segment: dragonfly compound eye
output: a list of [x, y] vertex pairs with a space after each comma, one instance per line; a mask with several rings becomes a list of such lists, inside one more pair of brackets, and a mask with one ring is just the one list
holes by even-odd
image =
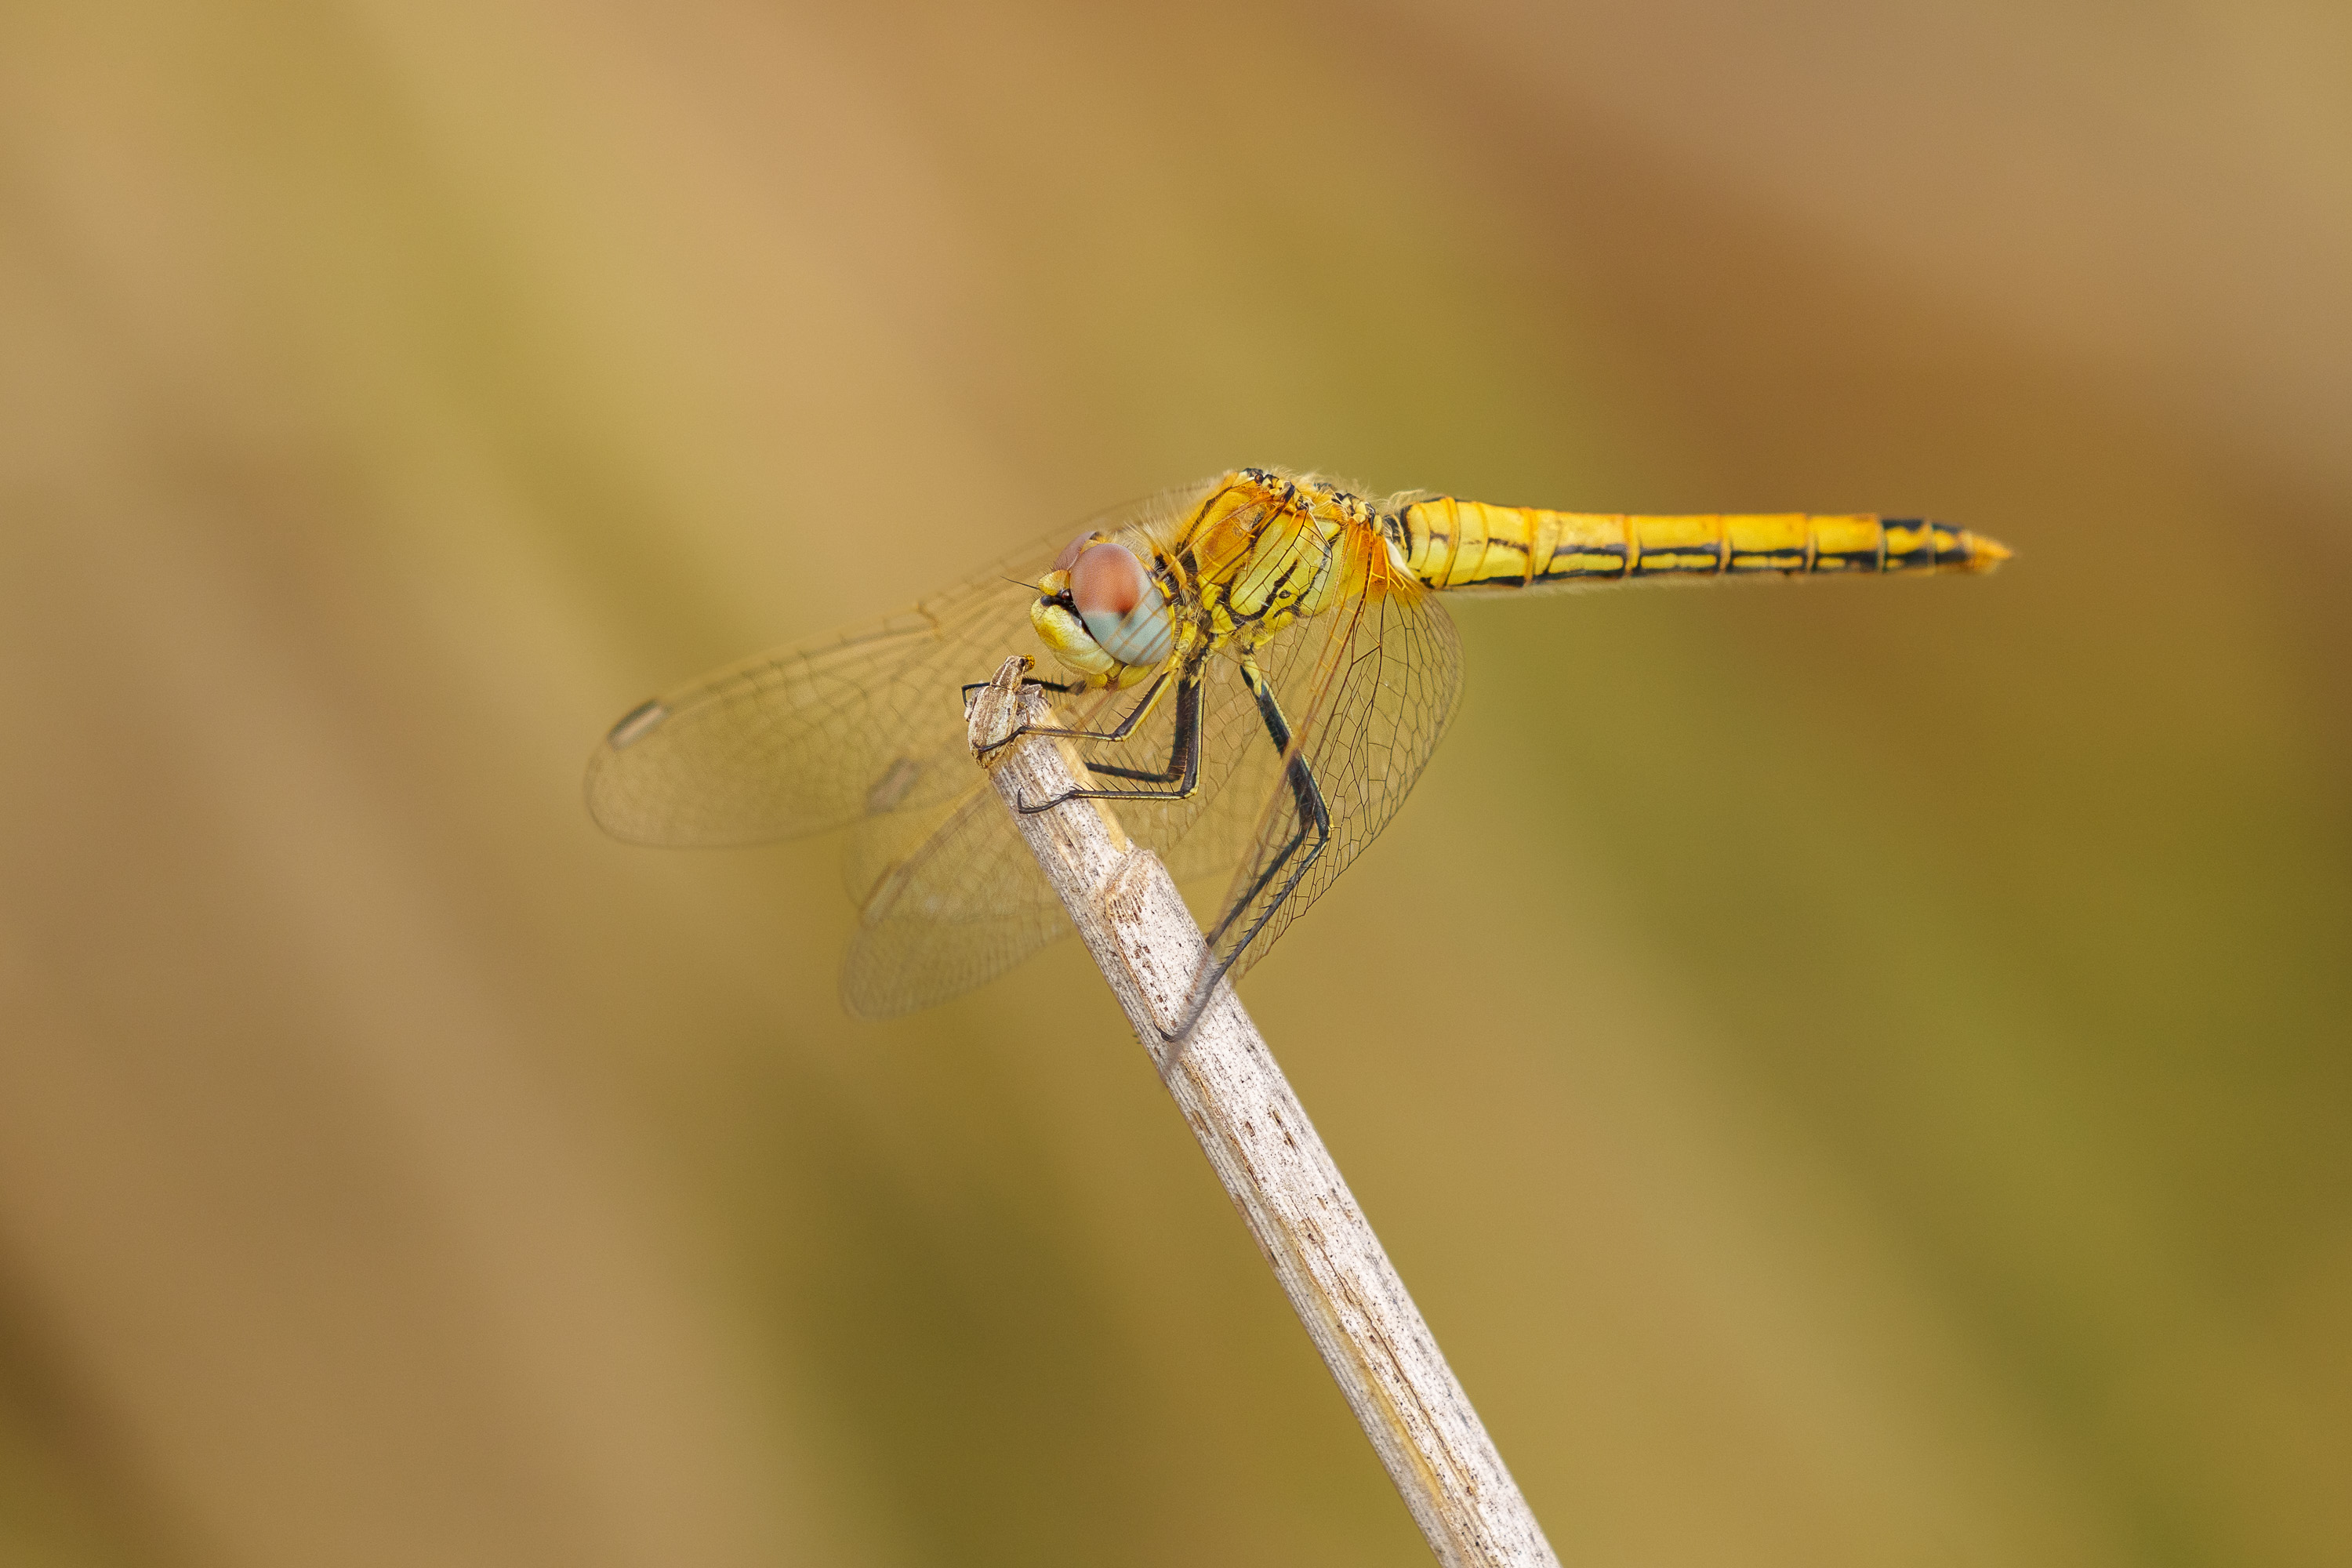
[[1165, 658], [1172, 643], [1172, 623], [1163, 595], [1134, 553], [1118, 543], [1104, 542], [1081, 550], [1069, 568], [1069, 593], [1072, 603], [1095, 641], [1119, 664], [1147, 668]]

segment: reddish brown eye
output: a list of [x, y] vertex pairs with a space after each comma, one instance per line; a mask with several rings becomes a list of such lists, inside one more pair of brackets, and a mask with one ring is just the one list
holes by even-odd
[[1071, 598], [1082, 617], [1124, 616], [1142, 601], [1150, 584], [1142, 565], [1133, 553], [1117, 543], [1103, 542], [1078, 552], [1069, 571]]
[[1064, 548], [1054, 563], [1053, 571], [1070, 572], [1078, 558], [1098, 538], [1096, 534], [1089, 532], [1078, 536]]

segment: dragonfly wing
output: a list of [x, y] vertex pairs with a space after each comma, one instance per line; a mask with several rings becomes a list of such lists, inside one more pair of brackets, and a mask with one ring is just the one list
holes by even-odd
[[[1130, 839], [1160, 855], [1180, 884], [1230, 879], [1219, 910], [1238, 910], [1217, 952], [1245, 969], [1367, 845], [1400, 806], [1453, 713], [1460, 690], [1460, 656], [1451, 619], [1417, 581], [1388, 571], [1387, 552], [1370, 539], [1341, 568], [1352, 574], [1336, 608], [1286, 628], [1256, 655], [1293, 731], [1288, 752], [1276, 750], [1257, 703], [1232, 659], [1216, 658], [1204, 668], [1199, 788], [1187, 799], [1122, 798], [1115, 808]], [[1071, 929], [1066, 915], [992, 790], [976, 781], [969, 798], [864, 828], [852, 859], [851, 889], [865, 915], [844, 979], [845, 998], [854, 1012], [881, 1016], [930, 1005], [981, 984]], [[1082, 745], [1087, 762], [1148, 771], [1171, 759], [1176, 705], [1164, 700], [1125, 742]], [[1308, 841], [1283, 855], [1304, 818], [1285, 777], [1294, 758], [1313, 771], [1332, 825], [1328, 840], [1307, 860]], [[1139, 694], [1097, 692], [1057, 700], [1059, 721], [1079, 728], [1110, 728]], [[1100, 786], [1147, 792], [1168, 785], [1098, 775]]]
[[1010, 653], [1043, 654], [1025, 611], [1036, 581], [1058, 546], [1042, 545], [903, 614], [778, 650], [715, 672], [639, 708], [616, 725], [591, 759], [586, 781], [589, 807], [600, 825], [625, 840], [669, 845], [744, 844], [805, 836], [865, 819], [928, 807], [962, 793], [973, 777], [959, 691], [965, 682], [987, 679]]
[[[1009, 654], [1043, 654], [1026, 614], [1034, 582], [1061, 546], [1058, 538], [903, 615], [766, 655], [690, 683], [625, 717], [590, 761], [587, 795], [595, 818], [617, 837], [666, 845], [749, 843], [855, 826], [845, 876], [861, 921], [841, 982], [845, 1003], [860, 1016], [890, 1016], [948, 1000], [987, 981], [1071, 929], [1066, 915], [969, 752], [959, 688], [989, 678]], [[1131, 838], [1160, 853], [1181, 881], [1233, 874], [1229, 905], [1255, 889], [1226, 942], [1244, 968], [1371, 838], [1401, 803], [1449, 717], [1459, 689], [1459, 654], [1445, 614], [1368, 538], [1351, 552], [1353, 581], [1335, 609], [1288, 628], [1258, 653], [1293, 727], [1290, 756], [1276, 752], [1236, 666], [1221, 657], [1204, 669], [1200, 789], [1184, 801], [1122, 801], [1118, 809]], [[1303, 757], [1319, 778], [1332, 822], [1330, 838], [1297, 879], [1267, 874], [1301, 819], [1284, 776], [1290, 757]], [[1149, 771], [1169, 759], [1176, 704], [1164, 700], [1122, 745], [1089, 744], [1088, 761]], [[1107, 728], [1139, 695], [1131, 690], [1058, 699], [1065, 723]], [[1129, 512], [1176, 505], [1160, 497]]]
[[[1261, 722], [1249, 791], [1234, 793], [1261, 805], [1220, 913], [1214, 953], [1236, 973], [1245, 971], [1367, 847], [1402, 805], [1456, 709], [1461, 689], [1461, 654], [1452, 620], [1425, 587], [1393, 564], [1376, 540], [1366, 539], [1352, 553], [1346, 589], [1333, 610], [1288, 628], [1257, 656], [1293, 732], [1287, 757], [1278, 755]], [[1286, 777], [1290, 759], [1305, 763], [1329, 819], [1326, 837]]]
[[[1158, 854], [1180, 886], [1227, 880], [1255, 838], [1268, 793], [1279, 778], [1282, 759], [1271, 745], [1255, 701], [1232, 659], [1218, 657], [1206, 665], [1201, 724], [1202, 783], [1192, 799], [1166, 806], [1120, 803], [1121, 820], [1131, 837]], [[1157, 717], [1154, 722], [1169, 733], [1153, 735], [1141, 754], [1158, 758], [1172, 744], [1172, 723]], [[1088, 753], [1088, 761], [1110, 760], [1108, 747]]]
[[[843, 1000], [851, 1012], [867, 1017], [895, 1016], [950, 999], [984, 983], [1072, 930], [1066, 912], [1018, 831], [1010, 810], [966, 752], [964, 791], [950, 800], [861, 825], [844, 865], [849, 892], [860, 910], [860, 930], [843, 969]], [[1137, 693], [1093, 691], [1057, 698], [1056, 719], [1074, 727], [1103, 728], [1139, 697]], [[1142, 804], [1121, 818], [1147, 846], [1165, 839], [1168, 826], [1150, 804]], [[1165, 746], [1158, 713], [1133, 744]]]
[[1066, 911], [1017, 830], [1005, 803], [967, 756], [968, 784], [963, 795], [931, 808], [862, 826], [847, 863], [852, 896], [859, 902], [860, 928], [843, 967], [843, 1004], [856, 1016], [891, 1017], [949, 1000], [990, 980], [1072, 929]]
[[[889, 1016], [947, 1000], [988, 980], [1072, 928], [998, 795], [973, 771], [964, 796], [861, 826], [845, 865], [849, 892], [861, 910], [861, 929], [844, 972], [844, 1002], [862, 1016]], [[1219, 659], [1205, 668], [1200, 786], [1186, 799], [1121, 799], [1115, 810], [1132, 841], [1160, 855], [1181, 881], [1228, 876], [1255, 834], [1267, 788], [1279, 777], [1283, 761], [1268, 742], [1255, 705], [1231, 662]], [[1171, 758], [1175, 704], [1165, 699], [1123, 743], [1082, 743], [1088, 762], [1149, 771]], [[1074, 728], [1108, 729], [1141, 698], [1139, 691], [1081, 693], [1055, 699], [1057, 721]], [[1094, 781], [1104, 787], [1141, 791], [1175, 786], [1105, 776]]]

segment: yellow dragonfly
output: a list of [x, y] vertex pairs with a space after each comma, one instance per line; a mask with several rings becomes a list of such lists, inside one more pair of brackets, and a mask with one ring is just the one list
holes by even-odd
[[1080, 743], [1096, 787], [1079, 794], [1114, 803], [1129, 837], [1160, 854], [1180, 884], [1224, 878], [1195, 1005], [1255, 961], [1368, 845], [1401, 805], [1448, 722], [1462, 687], [1458, 641], [1437, 592], [1523, 595], [1623, 584], [1769, 575], [1986, 573], [2011, 553], [1990, 539], [1927, 521], [1803, 514], [1646, 516], [1508, 508], [1416, 492], [1366, 499], [1315, 475], [1245, 468], [1113, 511], [898, 615], [723, 668], [631, 710], [612, 729], [589, 763], [586, 795], [596, 821], [622, 839], [668, 845], [739, 845], [855, 827], [845, 868], [861, 923], [843, 972], [842, 998], [855, 1015], [888, 1017], [942, 1002], [990, 980], [1070, 929], [1068, 919], [969, 751], [962, 695], [1017, 652], [1044, 660], [1060, 733]]

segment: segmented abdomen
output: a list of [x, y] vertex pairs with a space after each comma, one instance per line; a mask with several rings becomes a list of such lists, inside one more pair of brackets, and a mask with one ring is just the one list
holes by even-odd
[[1407, 567], [1426, 584], [1437, 589], [1529, 588], [1682, 577], [1777, 574], [1986, 572], [2011, 552], [1989, 538], [1926, 520], [1853, 515], [1775, 514], [1666, 516], [1559, 512], [1436, 498], [1412, 503], [1400, 513]]

